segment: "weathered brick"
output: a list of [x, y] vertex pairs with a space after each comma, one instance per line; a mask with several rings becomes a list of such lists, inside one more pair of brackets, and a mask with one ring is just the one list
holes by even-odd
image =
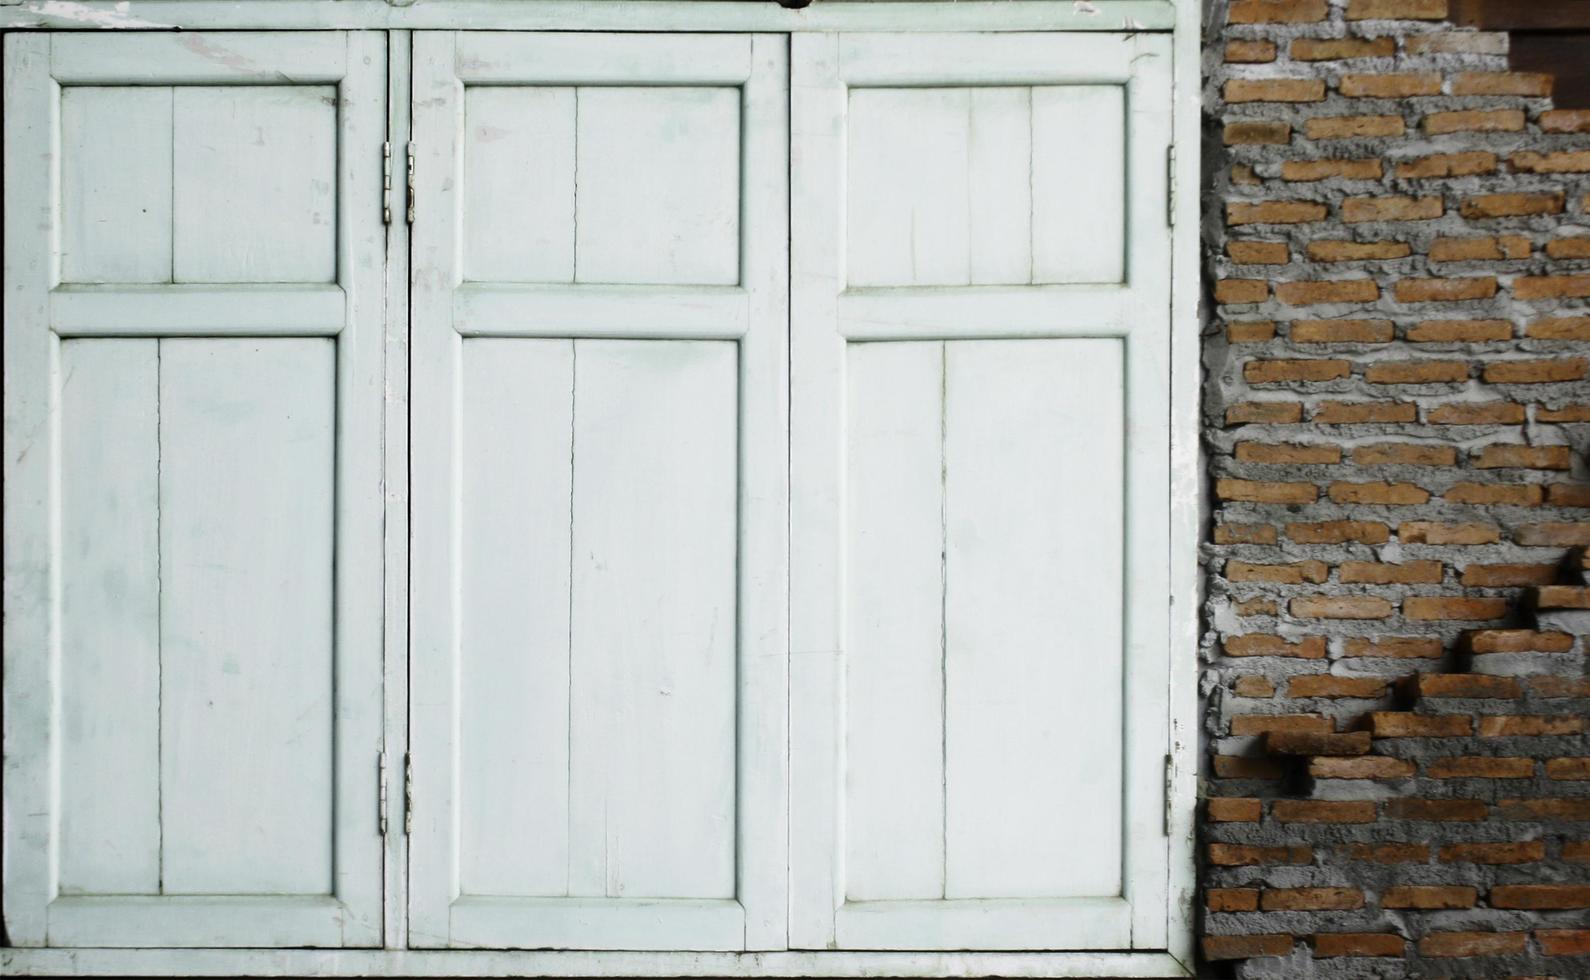
[[1249, 714], [1233, 716], [1230, 726], [1231, 734], [1239, 736], [1262, 735], [1273, 732], [1281, 732], [1326, 734], [1334, 730], [1334, 722], [1320, 714]]
[[1376, 300], [1380, 294], [1378, 286], [1373, 279], [1349, 279], [1345, 280], [1326, 280], [1280, 283], [1275, 286], [1275, 294], [1280, 301], [1289, 305], [1307, 305], [1331, 303], [1358, 303]]
[[1402, 161], [1397, 164], [1396, 175], [1403, 179], [1440, 178], [1490, 174], [1497, 170], [1498, 160], [1496, 154], [1486, 151], [1466, 151], [1454, 153], [1438, 154]]
[[1227, 408], [1226, 421], [1227, 425], [1244, 424], [1278, 424], [1301, 422], [1303, 407], [1298, 402], [1240, 402]]
[[1283, 121], [1257, 120], [1238, 120], [1227, 122], [1224, 127], [1223, 138], [1225, 145], [1284, 145], [1289, 143], [1291, 135], [1291, 125]]
[[1234, 241], [1227, 244], [1227, 253], [1234, 262], [1245, 264], [1286, 264], [1290, 258], [1288, 245], [1284, 242], [1246, 241]]
[[1289, 934], [1263, 934], [1259, 935], [1219, 935], [1205, 936], [1202, 940], [1202, 948], [1205, 959], [1212, 961], [1219, 961], [1271, 956], [1283, 956], [1290, 952], [1294, 943], [1294, 937]]
[[1413, 249], [1407, 243], [1387, 241], [1369, 242], [1357, 242], [1332, 240], [1310, 242], [1305, 249], [1308, 258], [1317, 262], [1340, 262], [1374, 260], [1392, 260], [1409, 257]]
[[1552, 214], [1561, 214], [1565, 206], [1565, 197], [1561, 192], [1539, 193], [1510, 192], [1475, 196], [1461, 201], [1460, 213], [1464, 218], [1475, 219]]
[[1344, 199], [1341, 209], [1342, 219], [1348, 224], [1381, 221], [1398, 221], [1431, 220], [1441, 217], [1445, 213], [1444, 202], [1440, 196], [1429, 196], [1416, 198], [1403, 196], [1385, 197], [1357, 197]]
[[1483, 737], [1536, 737], [1574, 735], [1584, 731], [1585, 719], [1578, 716], [1510, 715], [1485, 715], [1479, 719], [1478, 734]]
[[1227, 206], [1227, 223], [1232, 226], [1255, 224], [1294, 224], [1323, 220], [1327, 214], [1326, 206], [1317, 202], [1273, 200], [1257, 202], [1230, 202]]
[[1462, 96], [1506, 96], [1549, 97], [1552, 93], [1553, 77], [1548, 74], [1520, 72], [1461, 72], [1451, 76], [1451, 94]]
[[1405, 335], [1408, 341], [1418, 343], [1492, 342], [1511, 340], [1513, 335], [1513, 325], [1507, 320], [1429, 320], [1410, 326]]
[[1507, 600], [1499, 598], [1479, 597], [1421, 596], [1404, 598], [1401, 611], [1406, 618], [1416, 620], [1452, 620], [1475, 621], [1492, 620], [1504, 618], [1508, 611]]
[[1316, 102], [1325, 100], [1325, 82], [1321, 79], [1297, 78], [1269, 78], [1265, 79], [1231, 79], [1226, 82], [1223, 89], [1223, 97], [1229, 103], [1264, 102], [1287, 103]]
[[1451, 674], [1439, 674], [1421, 673], [1405, 680], [1401, 685], [1414, 696], [1421, 698], [1500, 698], [1509, 699], [1521, 697], [1522, 693], [1517, 681], [1509, 677], [1465, 673]]
[[1545, 929], [1535, 932], [1543, 953], [1548, 956], [1578, 956], [1590, 954], [1590, 929]]
[[1525, 128], [1525, 116], [1522, 110], [1512, 109], [1491, 110], [1462, 110], [1431, 113], [1424, 118], [1424, 131], [1430, 135], [1439, 135], [1468, 132], [1480, 133], [1489, 132], [1519, 132]]
[[1548, 257], [1553, 259], [1568, 260], [1590, 259], [1590, 236], [1583, 235], [1555, 239], [1546, 243], [1544, 251]]
[[1539, 123], [1544, 133], [1579, 133], [1590, 132], [1590, 109], [1557, 109], [1545, 111], [1540, 115]]
[[1221, 798], [1217, 797], [1206, 800], [1206, 816], [1212, 822], [1258, 822], [1262, 813], [1262, 802], [1255, 798]]
[[1384, 172], [1380, 159], [1355, 159], [1351, 160], [1320, 160], [1286, 161], [1281, 164], [1281, 179], [1296, 182], [1311, 182], [1334, 178], [1354, 180], [1379, 180]]
[[1431, 560], [1412, 560], [1401, 563], [1391, 563], [1360, 561], [1349, 561], [1342, 564], [1339, 570], [1340, 581], [1344, 583], [1375, 584], [1437, 584], [1442, 581], [1444, 568], [1442, 562]]
[[1571, 467], [1572, 451], [1568, 446], [1561, 445], [1545, 446], [1532, 446], [1493, 444], [1483, 448], [1473, 464], [1480, 468], [1527, 468], [1557, 470], [1565, 470]]
[[1486, 843], [1456, 843], [1441, 846], [1438, 858], [1443, 862], [1497, 865], [1531, 863], [1545, 858], [1545, 847], [1543, 841], [1529, 841]]
[[1232, 687], [1233, 692], [1239, 697], [1252, 698], [1272, 698], [1276, 692], [1275, 683], [1268, 678], [1260, 675], [1250, 675], [1237, 678]]
[[1544, 500], [1544, 489], [1535, 484], [1488, 484], [1466, 482], [1453, 485], [1443, 495], [1444, 499], [1452, 503], [1479, 505], [1539, 506]]
[[1469, 379], [1469, 364], [1464, 361], [1424, 361], [1390, 361], [1370, 364], [1365, 372], [1365, 378], [1369, 383], [1386, 384], [1417, 384], [1462, 382]]
[[1577, 173], [1590, 172], [1590, 149], [1550, 152], [1520, 151], [1513, 154], [1508, 158], [1509, 167], [1514, 171], [1529, 173]]
[[1270, 656], [1291, 657], [1305, 659], [1322, 659], [1327, 651], [1324, 637], [1313, 636], [1292, 640], [1273, 635], [1261, 634], [1246, 634], [1226, 637], [1221, 643], [1226, 655], [1237, 657]]
[[1351, 843], [1347, 845], [1346, 854], [1352, 861], [1366, 861], [1381, 864], [1424, 863], [1428, 861], [1430, 852], [1429, 845], [1419, 843], [1396, 842], [1375, 844]]
[[1518, 424], [1524, 422], [1526, 413], [1523, 405], [1504, 401], [1485, 402], [1456, 402], [1440, 405], [1430, 411], [1428, 419], [1432, 424], [1448, 425]]
[[1260, 564], [1233, 560], [1226, 563], [1224, 573], [1227, 579], [1234, 582], [1256, 582], [1280, 584], [1322, 583], [1328, 578], [1329, 568], [1323, 562], [1312, 560], [1283, 564]]
[[1400, 302], [1442, 302], [1463, 301], [1488, 298], [1496, 294], [1498, 285], [1496, 277], [1469, 277], [1465, 278], [1410, 278], [1398, 280], [1395, 287], [1395, 298]]
[[1494, 908], [1517, 909], [1565, 909], [1590, 908], [1590, 885], [1576, 884], [1515, 884], [1494, 886], [1488, 896], [1489, 904]]
[[1377, 443], [1358, 446], [1352, 452], [1353, 462], [1359, 465], [1398, 465], [1451, 466], [1456, 464], [1457, 452], [1454, 446], [1405, 443]]
[[1400, 957], [1404, 955], [1405, 940], [1401, 936], [1384, 933], [1316, 933], [1311, 940], [1315, 957], [1326, 958], [1353, 956], [1382, 957]]
[[1396, 55], [1396, 40], [1391, 37], [1349, 38], [1332, 39], [1296, 38], [1290, 43], [1289, 56], [1296, 61], [1318, 61], [1341, 60], [1376, 57], [1387, 58]]
[[1558, 359], [1517, 360], [1492, 362], [1485, 366], [1483, 374], [1484, 380], [1491, 383], [1522, 384], [1549, 383], [1583, 380], [1590, 362], [1582, 358], [1564, 358]]
[[1288, 799], [1278, 799], [1273, 802], [1271, 811], [1278, 822], [1289, 823], [1351, 824], [1372, 823], [1376, 818], [1376, 804], [1372, 801], [1339, 801]]
[[1324, 424], [1386, 423], [1414, 422], [1417, 418], [1418, 410], [1414, 403], [1387, 401], [1364, 401], [1360, 402], [1326, 401], [1319, 405], [1313, 417], [1314, 421]]
[[[1384, 679], [1372, 677], [1353, 677], [1329, 674], [1311, 674], [1292, 677], [1288, 684], [1288, 695], [1292, 697], [1347, 698], [1378, 698], [1386, 692], [1387, 684]], [[1311, 752], [1302, 754], [1330, 754], [1323, 752]]]
[[1440, 639], [1423, 637], [1391, 637], [1384, 636], [1371, 639], [1352, 637], [1344, 641], [1343, 656], [1408, 659], [1433, 659], [1442, 656], [1443, 646]]
[[1390, 320], [1300, 320], [1292, 323], [1288, 333], [1294, 343], [1388, 343], [1394, 339], [1394, 327]]
[[1335, 464], [1341, 462], [1341, 450], [1339, 446], [1327, 444], [1319, 445], [1287, 443], [1275, 444], [1240, 442], [1235, 446], [1235, 458], [1241, 461], [1268, 464]]
[[1216, 492], [1219, 499], [1245, 501], [1259, 503], [1309, 503], [1317, 499], [1318, 493], [1317, 487], [1311, 483], [1255, 481], [1226, 478], [1217, 481]]
[[1329, 544], [1355, 541], [1370, 544], [1385, 543], [1389, 538], [1389, 529], [1386, 524], [1373, 521], [1341, 520], [1337, 521], [1302, 523], [1290, 523], [1286, 525], [1286, 536], [1294, 542], [1308, 544]]
[[1206, 905], [1211, 912], [1239, 912], [1254, 911], [1258, 910], [1259, 892], [1255, 888], [1208, 888], [1205, 893]]
[[1520, 799], [1501, 799], [1497, 805], [1499, 817], [1504, 820], [1590, 820], [1590, 799]]
[[1227, 323], [1227, 340], [1232, 343], [1260, 343], [1268, 341], [1274, 338], [1277, 332], [1274, 321], [1242, 321]]
[[1373, 712], [1368, 716], [1374, 738], [1432, 738], [1465, 737], [1473, 733], [1472, 719], [1465, 715], [1423, 715], [1410, 712]]
[[1427, 935], [1418, 942], [1419, 954], [1432, 957], [1461, 957], [1499, 955], [1521, 953], [1526, 949], [1528, 936], [1527, 932], [1436, 932]]
[[1292, 598], [1289, 603], [1289, 610], [1292, 615], [1301, 618], [1340, 619], [1387, 619], [1393, 612], [1393, 605], [1384, 598], [1373, 596], [1327, 596], [1321, 595]]
[[1524, 525], [1516, 529], [1513, 534], [1513, 540], [1518, 544], [1527, 546], [1568, 547], [1579, 545], [1590, 545], [1590, 522], [1581, 523], [1571, 522], [1547, 522], [1538, 524]]
[[1396, 98], [1436, 95], [1441, 94], [1442, 78], [1438, 72], [1418, 73], [1349, 74], [1342, 76], [1339, 82], [1339, 90], [1342, 95], [1349, 97]]
[[1330, 499], [1336, 503], [1351, 504], [1416, 505], [1426, 503], [1430, 498], [1430, 492], [1416, 485], [1404, 483], [1335, 481], [1330, 484], [1327, 491]]
[[1251, 779], [1274, 780], [1281, 779], [1285, 775], [1284, 767], [1279, 760], [1271, 758], [1260, 758], [1216, 755], [1214, 759], [1214, 770], [1216, 778], [1229, 779]]
[[1502, 652], [1566, 652], [1572, 648], [1573, 638], [1569, 634], [1553, 631], [1538, 631], [1519, 629], [1492, 629], [1475, 631], [1466, 634], [1465, 641], [1472, 652], [1479, 654]]
[[1273, 62], [1277, 55], [1277, 46], [1273, 41], [1263, 40], [1233, 40], [1226, 43], [1223, 59], [1228, 63], [1264, 63]]
[[1455, 54], [1506, 55], [1509, 49], [1509, 38], [1506, 33], [1492, 32], [1455, 31], [1451, 32], [1423, 33], [1404, 36], [1405, 50], [1410, 54]]
[[1529, 238], [1522, 236], [1512, 236], [1488, 237], [1443, 238], [1433, 241], [1428, 252], [1431, 260], [1436, 262], [1497, 261], [1507, 259], [1524, 259], [1529, 257], [1531, 250]]
[[1381, 896], [1381, 907], [1390, 909], [1443, 910], [1473, 908], [1478, 901], [1478, 889], [1467, 886], [1415, 885], [1401, 885], [1386, 889]]
[[1534, 764], [1532, 759], [1512, 757], [1507, 758], [1468, 756], [1444, 758], [1433, 760], [1427, 765], [1427, 773], [1433, 778], [1531, 778], [1534, 773]]
[[1485, 820], [1488, 814], [1488, 807], [1483, 801], [1463, 799], [1443, 799], [1402, 798], [1386, 801], [1388, 819], [1434, 822], [1471, 822]]
[[1347, 20], [1387, 19], [1442, 20], [1448, 16], [1448, 0], [1349, 0], [1346, 13]]
[[1513, 281], [1513, 293], [1516, 298], [1526, 300], [1575, 298], [1590, 297], [1590, 275], [1559, 275], [1555, 276], [1524, 276]]
[[1260, 907], [1265, 911], [1292, 911], [1349, 910], [1364, 908], [1365, 898], [1362, 890], [1354, 888], [1332, 887], [1303, 887], [1299, 888], [1265, 888], [1261, 894]]
[[1313, 849], [1306, 845], [1297, 845], [1265, 847], [1249, 845], [1222, 843], [1210, 843], [1207, 848], [1207, 858], [1211, 864], [1228, 867], [1243, 866], [1289, 864], [1294, 865], [1310, 863], [1313, 859]]
[[1403, 117], [1399, 115], [1371, 115], [1367, 116], [1337, 116], [1308, 118], [1305, 123], [1305, 135], [1308, 139], [1317, 140], [1346, 139], [1402, 136], [1405, 129]]
[[1546, 774], [1548, 778], [1556, 780], [1590, 780], [1590, 758], [1582, 757], [1564, 757], [1547, 760], [1546, 767]]
[[1575, 484], [1560, 483], [1547, 486], [1547, 502], [1553, 506], [1566, 507], [1590, 507], [1590, 484], [1579, 483]]
[[1278, 537], [1276, 528], [1272, 525], [1264, 524], [1243, 524], [1223, 522], [1215, 526], [1214, 536], [1216, 544], [1261, 544], [1272, 545], [1277, 543]]
[[1261, 303], [1269, 299], [1269, 284], [1267, 280], [1257, 279], [1225, 279], [1215, 283], [1214, 294], [1216, 302], [1222, 304], [1242, 304]]
[[1480, 545], [1497, 543], [1500, 539], [1500, 530], [1492, 525], [1475, 522], [1462, 522], [1456, 523], [1424, 521], [1411, 521], [1400, 524], [1397, 530], [1398, 536], [1402, 543], [1440, 545]]
[[1227, 12], [1228, 22], [1235, 24], [1305, 23], [1323, 21], [1327, 18], [1328, 8], [1326, 0], [1233, 0]]
[[1557, 572], [1554, 565], [1505, 564], [1475, 564], [1467, 566], [1462, 573], [1461, 583], [1468, 587], [1513, 587], [1543, 584], [1552, 580]]

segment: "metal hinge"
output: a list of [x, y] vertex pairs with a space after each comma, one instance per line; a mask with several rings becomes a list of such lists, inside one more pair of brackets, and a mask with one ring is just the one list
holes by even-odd
[[391, 224], [392, 159], [392, 150], [391, 141], [383, 143], [383, 189], [382, 194], [383, 224]]
[[406, 753], [404, 759], [404, 831], [405, 835], [411, 834], [413, 827], [413, 776], [412, 755]]
[[1166, 754], [1164, 758], [1163, 787], [1163, 800], [1164, 804], [1163, 813], [1162, 831], [1163, 835], [1169, 837], [1171, 832], [1171, 827], [1175, 770], [1174, 759], [1172, 755]]
[[1166, 218], [1168, 226], [1175, 226], [1176, 174], [1176, 150], [1175, 145], [1167, 146], [1167, 207]]
[[386, 836], [388, 827], [388, 774], [386, 753], [384, 751], [378, 754], [378, 810], [379, 832], [381, 836]]
[[415, 144], [411, 141], [407, 146], [407, 169], [406, 192], [407, 201], [406, 214], [407, 223], [413, 224], [415, 217]]

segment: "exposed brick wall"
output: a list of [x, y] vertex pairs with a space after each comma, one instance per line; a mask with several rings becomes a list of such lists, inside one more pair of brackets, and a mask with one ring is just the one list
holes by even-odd
[[1507, 36], [1453, 29], [1444, 0], [1216, 0], [1208, 28], [1209, 200], [1205, 232], [1214, 312], [1206, 342], [1206, 429], [1214, 492], [1204, 679], [1208, 752], [1200, 837], [1204, 973], [1244, 976], [1590, 976], [1590, 684], [1584, 675], [1590, 614], [1582, 549], [1590, 539], [1590, 112], [1552, 109], [1549, 76], [1507, 73]]

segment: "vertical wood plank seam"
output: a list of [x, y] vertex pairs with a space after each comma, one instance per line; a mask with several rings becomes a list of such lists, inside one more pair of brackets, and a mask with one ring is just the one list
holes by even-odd
[[163, 502], [162, 485], [163, 463], [163, 415], [162, 411], [163, 357], [164, 340], [156, 339], [155, 344], [156, 363], [155, 384], [156, 477], [155, 486], [155, 546], [156, 622], [156, 750], [155, 770], [157, 853], [157, 893], [164, 894], [164, 800], [163, 735], [164, 694], [163, 675], [164, 647], [163, 542]]
[[948, 759], [947, 754], [948, 732], [948, 673], [947, 668], [948, 634], [947, 599], [948, 587], [948, 518], [947, 491], [948, 459], [947, 455], [948, 341], [939, 341], [940, 366], [939, 415], [941, 548], [940, 553], [940, 661], [941, 795], [940, 806], [941, 828], [941, 898], [948, 898]]
[[[574, 674], [575, 514], [577, 371], [578, 340], [570, 339], [570, 380], [568, 554], [568, 570], [566, 676], [565, 801], [566, 820], [565, 867], [565, 897], [571, 896], [574, 829], [573, 823], [574, 809], [572, 801], [575, 702], [574, 697]], [[576, 140], [577, 136], [577, 97], [576, 93]]]

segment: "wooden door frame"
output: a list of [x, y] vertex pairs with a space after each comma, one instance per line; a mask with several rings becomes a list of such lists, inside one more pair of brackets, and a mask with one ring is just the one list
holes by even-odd
[[[895, 3], [823, 2], [799, 11], [746, 0], [652, 0], [626, 3], [549, 0], [508, 5], [471, 0], [437, 0], [411, 5], [381, 0], [281, 0], [240, 4], [225, 0], [89, 0], [78, 2], [0, 0], [0, 31], [297, 30], [358, 29], [390, 31], [388, 134], [395, 149], [395, 219], [387, 230], [386, 407], [386, 689], [387, 813], [384, 950], [87, 950], [0, 947], [0, 971], [63, 975], [119, 974], [380, 975], [532, 974], [598, 976], [998, 975], [1003, 976], [1147, 976], [1192, 975], [1195, 812], [1198, 747], [1196, 650], [1202, 585], [1196, 557], [1205, 515], [1200, 445], [1200, 271], [1198, 246], [1201, 19], [1199, 4], [1185, 0], [1096, 0], [1085, 7], [1066, 0], [903, 0]], [[789, 32], [822, 31], [1165, 31], [1173, 34], [1172, 288], [1171, 509], [1172, 675], [1170, 698], [1169, 841], [1171, 869], [1167, 950], [1155, 953], [667, 953], [407, 951], [403, 760], [407, 748], [408, 454], [408, 413], [408, 228], [401, 218], [403, 149], [408, 139], [408, 114], [398, 99], [408, 90], [408, 30], [467, 29]], [[26, 725], [30, 709], [7, 711], [8, 725]], [[23, 592], [7, 583], [8, 612]], [[8, 563], [15, 540], [7, 533]], [[22, 638], [7, 631], [7, 646]]]

